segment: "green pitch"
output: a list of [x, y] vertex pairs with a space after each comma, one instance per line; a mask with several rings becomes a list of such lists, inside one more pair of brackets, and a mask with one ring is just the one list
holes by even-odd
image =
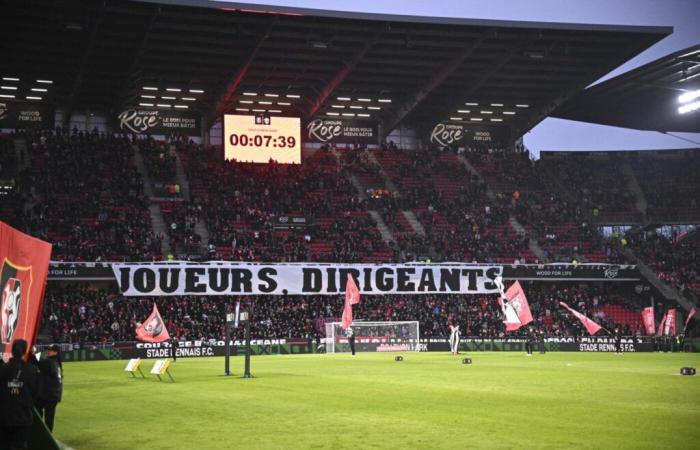
[[[473, 365], [461, 365], [461, 357], [442, 353], [405, 353], [403, 362], [395, 362], [393, 354], [370, 353], [353, 358], [345, 354], [252, 357], [253, 380], [223, 376], [223, 358], [180, 359], [171, 367], [176, 383], [137, 379], [122, 371], [126, 361], [66, 363], [64, 400], [57, 409], [56, 438], [78, 450], [123, 449], [401, 449], [529, 448], [544, 449], [590, 448], [595, 449], [664, 449], [699, 448], [700, 431], [700, 376], [680, 377], [678, 369], [686, 364], [700, 368], [699, 354], [607, 354], [551, 353], [529, 357], [519, 353], [473, 353]], [[240, 376], [244, 360], [240, 356], [232, 360], [232, 368]], [[144, 373], [151, 369], [152, 361], [145, 361]]]

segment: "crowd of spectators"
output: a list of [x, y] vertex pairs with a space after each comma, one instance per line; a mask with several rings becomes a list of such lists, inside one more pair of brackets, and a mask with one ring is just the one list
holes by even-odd
[[[511, 155], [494, 149], [466, 152], [433, 149], [411, 154], [388, 145], [372, 154], [368, 150], [304, 152], [304, 165], [256, 164], [219, 161], [214, 153], [194, 144], [163, 145], [149, 139], [137, 142], [152, 181], [174, 182], [177, 150], [192, 184], [192, 201], [166, 201], [160, 205], [172, 250], [201, 242], [194, 225], [203, 220], [209, 230], [209, 258], [248, 261], [307, 261], [374, 262], [406, 261], [424, 258], [436, 261], [536, 262], [529, 249], [529, 237], [536, 238], [549, 259], [622, 262], [619, 237], [614, 242], [603, 240], [595, 223], [596, 214], [634, 201], [623, 190], [618, 169], [610, 169], [599, 184], [587, 162], [579, 172], [567, 161], [556, 178], [549, 173], [557, 168], [534, 165], [524, 153]], [[54, 244], [53, 260], [147, 260], [160, 257], [161, 237], [153, 234], [142, 182], [134, 164], [134, 143], [125, 138], [61, 130], [27, 134], [29, 169], [17, 173], [17, 188], [12, 191], [19, 198], [16, 225]], [[46, 320], [54, 340], [77, 342], [130, 340], [135, 322], [145, 318], [154, 300], [176, 334], [187, 338], [220, 337], [226, 302], [187, 297], [127, 300], [110, 290], [86, 286], [50, 289]], [[486, 297], [467, 302], [456, 296], [369, 296], [359, 309], [367, 320], [420, 320], [425, 336], [445, 334], [448, 321], [463, 316], [464, 335], [493, 336], [503, 332], [495, 301]], [[627, 333], [641, 332], [638, 322], [617, 323], [618, 317], [606, 317], [605, 303], [624, 301], [594, 286], [530, 286], [536, 327], [556, 336], [576, 333], [578, 324], [562, 314], [556, 303], [562, 300], [608, 326], [622, 325]], [[698, 292], [698, 239], [633, 232], [623, 240], [644, 260], [650, 262], [662, 280], [686, 293]], [[253, 300], [256, 310], [255, 334], [266, 337], [313, 337], [321, 332], [316, 321], [337, 314], [327, 297], [290, 298], [266, 297]], [[682, 183], [680, 192], [651, 177], [640, 184], [654, 186], [665, 195], [684, 195], [691, 211], [696, 200], [683, 190], [693, 182]], [[385, 243], [368, 211], [378, 211], [394, 235], [394, 242]], [[420, 234], [406, 219], [404, 212], [413, 212], [425, 232]], [[5, 154], [0, 169], [4, 173], [17, 162]], [[516, 233], [511, 224], [513, 217], [525, 227], [529, 234]], [[483, 183], [466, 168], [463, 157], [481, 173]], [[290, 227], [290, 217], [307, 219], [304, 227]], [[557, 190], [565, 179], [583, 188]], [[359, 194], [352, 178], [356, 178], [367, 195]], [[649, 194], [651, 208], [657, 200], [655, 194]]]
[[658, 229], [651, 230], [640, 230], [629, 233], [625, 237], [626, 242], [633, 250], [638, 257], [656, 271], [658, 278], [688, 297], [700, 298], [700, 232], [693, 230], [689, 233], [681, 233], [675, 232], [663, 233]]
[[177, 179], [177, 161], [176, 146], [169, 142], [159, 141], [150, 136], [146, 137], [148, 138], [136, 140], [136, 144], [143, 159], [153, 191], [155, 197], [163, 198], [167, 197], [172, 198], [182, 198], [182, 189]]
[[568, 192], [575, 200], [578, 207], [582, 209], [584, 214], [603, 220], [616, 220], [639, 221], [641, 215], [636, 206], [636, 196], [629, 188], [625, 174], [621, 166], [626, 163], [624, 159], [603, 153], [599, 155], [574, 155], [568, 154], [564, 157], [543, 157], [537, 163], [537, 169]]
[[52, 258], [59, 260], [84, 261], [107, 260], [148, 260], [160, 257], [160, 244], [162, 237], [154, 235], [147, 207], [148, 201], [143, 194], [142, 181], [133, 163], [134, 151], [128, 139], [100, 134], [95, 131], [88, 133], [59, 129], [27, 134], [31, 162], [28, 169], [21, 173], [18, 190], [23, 205], [20, 222], [23, 230], [53, 243]]
[[[231, 311], [234, 299], [219, 297], [151, 297], [126, 298], [120, 295], [114, 286], [100, 286], [84, 284], [52, 284], [47, 291], [42, 325], [54, 342], [71, 343], [104, 343], [134, 340], [135, 327], [151, 313], [152, 304], [156, 303], [170, 334], [186, 340], [224, 339], [224, 314]], [[449, 334], [449, 322], [459, 323], [463, 336], [486, 337], [507, 337], [496, 296], [432, 295], [366, 295], [354, 309], [354, 319], [370, 321], [420, 321], [421, 337], [443, 337]], [[618, 325], [625, 334], [642, 334], [641, 321], [638, 317], [641, 306], [629, 303], [634, 294], [606, 286], [542, 283], [527, 283], [523, 285], [528, 297], [534, 321], [528, 328], [507, 336], [517, 336], [533, 329], [551, 336], [586, 335], [580, 323], [557, 304], [561, 300], [592, 318], [611, 331]], [[251, 337], [256, 338], [315, 338], [323, 336], [325, 329], [318, 324], [328, 320], [337, 320], [343, 305], [343, 296], [262, 296], [237, 298], [251, 313]], [[630, 308], [637, 320], [625, 323], [616, 322], [617, 318], [606, 315], [606, 307], [611, 304], [622, 305], [617, 308]]]
[[631, 158], [631, 164], [646, 199], [648, 216], [656, 222], [671, 221], [686, 221], [686, 223], [700, 223], [700, 200], [698, 194], [700, 190], [700, 180], [697, 175], [700, 164], [700, 153], [697, 149], [672, 152], [649, 152], [649, 154], [642, 152], [635, 158]]
[[[263, 261], [327, 261], [360, 262], [374, 256], [388, 261], [394, 256], [382, 240], [374, 223], [367, 213], [366, 202], [362, 200], [349, 180], [342, 175], [334, 157], [328, 152], [317, 152], [306, 156], [303, 165], [270, 164], [260, 165], [233, 161], [222, 163], [210, 155], [190, 156], [186, 158], [189, 176], [202, 182], [194, 201], [200, 202], [209, 233], [209, 242], [215, 249], [214, 258]], [[304, 218], [304, 226], [297, 226], [293, 218]]]
[[170, 201], [160, 203], [160, 210], [164, 220], [168, 234], [170, 253], [173, 255], [185, 255], [182, 259], [188, 259], [187, 255], [197, 255], [201, 253], [202, 237], [197, 233], [196, 226], [203, 214], [202, 205], [193, 202], [181, 201]]
[[16, 188], [18, 179], [20, 161], [17, 159], [25, 157], [23, 153], [20, 155], [14, 147], [13, 136], [0, 133], [0, 217], [7, 223], [14, 226], [20, 226], [17, 222], [17, 216], [21, 208]]

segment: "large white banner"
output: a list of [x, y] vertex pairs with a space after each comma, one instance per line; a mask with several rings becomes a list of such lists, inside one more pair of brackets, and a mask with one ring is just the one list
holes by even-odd
[[208, 295], [335, 295], [343, 293], [348, 275], [354, 276], [362, 295], [403, 294], [495, 294], [500, 293], [493, 280], [502, 273], [502, 266], [450, 263], [440, 264], [362, 264], [270, 263], [211, 262], [205, 263], [170, 262], [166, 263], [116, 263], [111, 266], [121, 291], [125, 296]]

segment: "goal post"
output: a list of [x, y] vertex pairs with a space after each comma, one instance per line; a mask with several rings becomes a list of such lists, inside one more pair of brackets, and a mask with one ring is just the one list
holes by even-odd
[[[355, 338], [356, 351], [363, 352], [395, 352], [420, 351], [420, 334], [418, 321], [395, 321], [373, 322], [358, 321], [351, 324]], [[340, 322], [329, 322], [325, 324], [326, 334], [326, 353], [334, 353], [350, 352], [350, 345]]]

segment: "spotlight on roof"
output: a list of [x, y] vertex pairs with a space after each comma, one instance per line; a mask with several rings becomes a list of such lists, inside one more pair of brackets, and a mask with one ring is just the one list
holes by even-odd
[[679, 114], [684, 114], [695, 111], [699, 109], [700, 109], [700, 100], [697, 101], [688, 103], [681, 106], [678, 109]]
[[687, 92], [683, 94], [678, 97], [678, 102], [681, 103], [687, 103], [692, 101], [700, 97], [700, 89], [693, 91]]
[[678, 97], [678, 101], [682, 104], [678, 109], [678, 114], [684, 114], [692, 112], [700, 109], [700, 100], [698, 100], [700, 97], [700, 90], [693, 91], [687, 92]]

